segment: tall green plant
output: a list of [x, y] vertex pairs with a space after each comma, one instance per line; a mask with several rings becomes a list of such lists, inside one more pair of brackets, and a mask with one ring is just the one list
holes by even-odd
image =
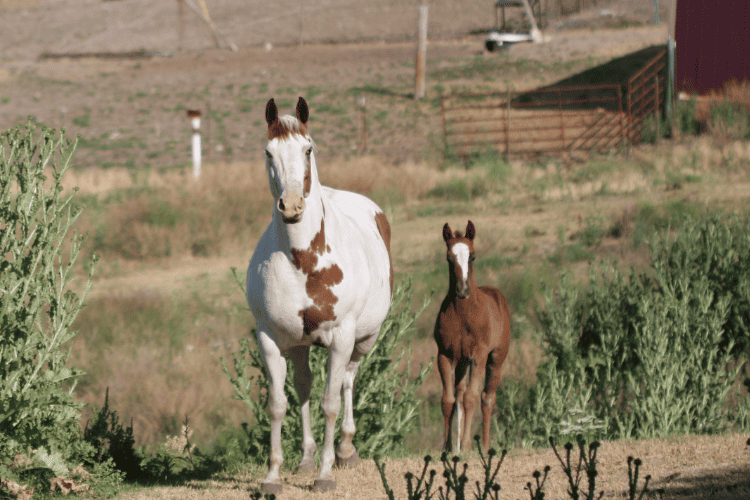
[[61, 180], [69, 165], [76, 144], [44, 127], [38, 137], [30, 124], [25, 130], [18, 128], [0, 134], [0, 285], [0, 461], [7, 463], [15, 454], [44, 447], [69, 457], [74, 442], [80, 444], [79, 410], [82, 405], [74, 400], [73, 391], [80, 371], [67, 365], [70, 351], [64, 348], [78, 333], [70, 328], [90, 289], [95, 260], [88, 267], [89, 276], [80, 298], [67, 288], [75, 275], [74, 267], [81, 247], [82, 238], [75, 234], [68, 242], [67, 234], [81, 213], [70, 204], [73, 194], [63, 195]]
[[[652, 268], [642, 275], [632, 271], [627, 278], [612, 266], [593, 267], [588, 287], [578, 290], [564, 278], [560, 289], [546, 292], [544, 309], [540, 312], [541, 342], [546, 355], [537, 370], [537, 382], [523, 394], [513, 387], [502, 388], [498, 402], [506, 440], [542, 445], [549, 436], [558, 437], [573, 426], [595, 439], [644, 438], [691, 432], [706, 433], [720, 432], [735, 422], [727, 398], [744, 359], [747, 347], [750, 281], [750, 224], [709, 214], [701, 220], [686, 221], [673, 235], [654, 236], [651, 247]], [[583, 415], [571, 425], [569, 414]]]
[[[362, 358], [354, 389], [354, 417], [357, 429], [354, 442], [360, 456], [364, 458], [396, 453], [403, 449], [405, 437], [418, 425], [418, 408], [420, 403], [415, 394], [425, 379], [432, 364], [422, 365], [416, 377], [411, 379], [410, 349], [404, 345], [408, 334], [413, 328], [414, 322], [429, 304], [428, 296], [416, 311], [412, 311], [411, 281], [407, 280], [395, 288], [391, 310], [381, 328], [379, 339], [372, 350]], [[250, 409], [255, 422], [245, 428], [249, 438], [248, 455], [258, 463], [265, 463], [270, 453], [270, 420], [266, 410], [268, 399], [268, 382], [261, 358], [254, 341], [242, 339], [239, 351], [233, 354], [233, 372], [222, 362], [225, 371], [236, 392], [235, 398], [245, 403]], [[293, 366], [289, 363], [285, 389], [288, 400], [288, 409], [282, 425], [282, 447], [287, 463], [297, 463], [301, 457], [301, 421], [299, 400], [293, 383]], [[313, 433], [320, 439], [325, 430], [325, 419], [319, 404], [325, 387], [327, 350], [312, 347], [310, 354], [310, 363], [313, 379], [310, 410]]]

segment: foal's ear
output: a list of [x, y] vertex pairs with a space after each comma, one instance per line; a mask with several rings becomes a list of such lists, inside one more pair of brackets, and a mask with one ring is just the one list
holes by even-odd
[[272, 97], [268, 102], [266, 108], [265, 114], [267, 123], [269, 127], [278, 120], [278, 110], [275, 103]]
[[306, 124], [309, 116], [309, 111], [308, 106], [304, 98], [300, 97], [299, 98], [296, 108], [296, 115], [301, 124]]
[[466, 229], [465, 237], [469, 239], [469, 240], [473, 240], [475, 236], [475, 228], [471, 220], [469, 220]]
[[446, 223], [443, 228], [443, 236], [444, 240], [446, 243], [450, 240], [452, 239], [453, 235], [448, 223]]

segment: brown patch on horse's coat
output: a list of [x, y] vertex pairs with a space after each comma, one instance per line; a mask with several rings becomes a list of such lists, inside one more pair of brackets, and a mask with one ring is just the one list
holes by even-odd
[[390, 276], [389, 278], [391, 295], [393, 294], [394, 280], [394, 273], [392, 261], [392, 257], [390, 247], [391, 233], [390, 226], [384, 213], [380, 212], [375, 215], [375, 221], [379, 232], [385, 244], [389, 258]]
[[330, 288], [343, 280], [343, 272], [339, 266], [335, 264], [329, 267], [315, 271], [314, 269], [318, 261], [318, 256], [331, 251], [325, 240], [324, 219], [322, 219], [320, 231], [313, 237], [308, 250], [291, 249], [293, 265], [307, 275], [306, 290], [307, 294], [313, 301], [313, 305], [298, 312], [303, 321], [303, 332], [308, 335], [315, 331], [322, 322], [335, 320], [334, 305], [339, 301]]
[[311, 188], [311, 166], [309, 157], [307, 157], [307, 161], [305, 171], [303, 190], [303, 196], [306, 197], [310, 194]]

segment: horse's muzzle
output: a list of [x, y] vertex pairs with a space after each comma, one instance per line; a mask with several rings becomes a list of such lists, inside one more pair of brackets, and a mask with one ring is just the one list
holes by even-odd
[[294, 224], [300, 222], [306, 205], [304, 197], [300, 196], [295, 193], [291, 195], [281, 196], [277, 202], [277, 208], [281, 214], [283, 222], [289, 224]]

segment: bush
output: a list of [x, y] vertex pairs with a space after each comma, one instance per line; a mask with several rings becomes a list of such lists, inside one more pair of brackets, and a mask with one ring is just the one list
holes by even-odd
[[[79, 411], [82, 405], [73, 400], [73, 389], [81, 371], [67, 366], [69, 352], [62, 348], [78, 334], [70, 327], [81, 308], [91, 284], [94, 262], [89, 267], [89, 279], [80, 298], [66, 287], [74, 278], [74, 268], [82, 239], [75, 234], [70, 241], [66, 259], [63, 255], [66, 235], [81, 212], [70, 207], [73, 194], [62, 196], [61, 178], [68, 168], [75, 145], [65, 140], [62, 133], [55, 139], [53, 131], [45, 128], [35, 141], [33, 126], [23, 131], [17, 128], [0, 135], [0, 246], [3, 259], [0, 263], [0, 289], [2, 293], [0, 321], [0, 375], [0, 458], [4, 461], [31, 448], [45, 447], [66, 453], [74, 442], [80, 442]], [[45, 187], [45, 169], [52, 178]]]
[[[647, 274], [631, 273], [627, 279], [614, 267], [602, 265], [592, 271], [588, 288], [578, 292], [564, 279], [559, 289], [545, 293], [545, 309], [539, 313], [545, 359], [539, 364], [537, 383], [524, 392], [515, 386], [503, 387], [499, 396], [500, 422], [506, 422], [505, 437], [515, 443], [543, 445], [549, 437], [577, 431], [592, 439], [649, 438], [678, 433], [718, 433], [730, 427], [734, 420], [727, 397], [744, 359], [745, 350], [750, 346], [747, 319], [750, 315], [750, 225], [735, 218], [725, 220], [711, 214], [700, 221], [686, 221], [672, 238], [668, 233], [651, 241], [651, 268]], [[575, 424], [570, 422], [571, 413], [580, 415]]]
[[24, 130], [17, 128], [0, 134], [0, 252], [4, 258], [0, 261], [0, 426], [0, 478], [45, 488], [60, 486], [86, 489], [91, 485], [101, 494], [113, 494], [121, 478], [107, 461], [86, 471], [76, 466], [92, 457], [94, 450], [82, 437], [79, 423], [81, 403], [75, 402], [73, 391], [81, 371], [67, 365], [69, 352], [65, 347], [78, 333], [70, 328], [90, 289], [95, 260], [88, 265], [88, 278], [81, 297], [66, 288], [74, 278], [76, 262], [83, 239], [76, 235], [66, 242], [67, 233], [80, 215], [80, 210], [72, 206], [73, 194], [62, 196], [61, 179], [69, 167], [75, 145], [46, 127], [35, 139], [35, 129], [30, 125]]
[[[360, 458], [371, 458], [376, 455], [390, 455], [403, 451], [405, 438], [418, 424], [418, 409], [420, 402], [415, 395], [432, 365], [422, 366], [415, 379], [411, 380], [410, 350], [402, 345], [417, 318], [425, 309], [429, 301], [429, 296], [416, 312], [412, 312], [411, 281], [406, 281], [395, 288], [392, 307], [381, 328], [379, 339], [372, 350], [362, 358], [355, 385], [354, 396], [354, 417], [357, 429], [354, 439]], [[265, 464], [270, 454], [270, 419], [266, 410], [268, 399], [268, 382], [263, 364], [254, 341], [247, 338], [240, 340], [240, 352], [232, 353], [234, 373], [222, 362], [225, 371], [237, 393], [234, 398], [244, 402], [250, 409], [256, 422], [252, 426], [242, 425], [248, 435], [248, 456], [258, 464]], [[289, 363], [285, 388], [288, 399], [288, 409], [282, 425], [282, 446], [286, 464], [297, 464], [301, 458], [301, 442], [302, 438], [300, 405], [293, 382], [293, 366]], [[327, 353], [324, 349], [312, 348], [310, 352], [310, 364], [313, 376], [310, 410], [313, 435], [319, 440], [325, 430], [325, 420], [320, 404], [326, 381]], [[406, 355], [406, 366], [403, 372], [396, 371]], [[260, 372], [258, 376], [250, 376], [251, 371]]]

